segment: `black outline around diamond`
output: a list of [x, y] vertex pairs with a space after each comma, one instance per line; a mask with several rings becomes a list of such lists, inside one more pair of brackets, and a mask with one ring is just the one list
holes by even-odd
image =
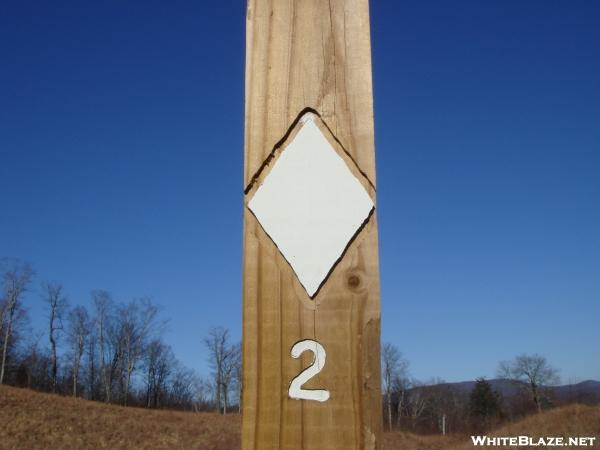
[[[376, 192], [376, 188], [366, 174], [360, 168], [354, 159], [335, 135], [330, 128], [317, 111], [310, 107], [305, 107], [299, 114], [288, 129], [284, 136], [275, 145], [270, 153], [252, 178], [248, 185], [244, 190], [244, 194], [247, 195], [258, 180], [263, 171], [271, 162], [275, 158], [277, 151], [286, 142], [290, 135], [305, 114], [311, 113], [317, 116], [328, 130], [331, 136], [338, 144], [344, 152], [350, 159], [358, 171]], [[309, 298], [314, 300], [330, 277], [334, 270], [344, 257], [349, 248], [369, 222], [375, 211], [375, 205], [372, 207], [367, 216], [348, 241], [337, 260], [335, 260], [325, 277], [322, 280], [313, 295], [310, 295], [291, 264], [286, 257], [270, 234], [269, 234], [253, 211], [246, 204], [246, 208], [255, 219], [263, 231], [275, 246], [280, 254], [289, 266], [300, 284]]]

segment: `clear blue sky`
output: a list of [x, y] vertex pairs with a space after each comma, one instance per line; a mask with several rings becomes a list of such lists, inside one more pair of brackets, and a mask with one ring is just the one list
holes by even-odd
[[[383, 340], [396, 343], [410, 360], [413, 375], [423, 379], [435, 376], [454, 381], [494, 375], [498, 361], [523, 352], [540, 352], [562, 371], [564, 382], [600, 377], [600, 41], [600, 2], [500, 1], [371, 2], [378, 179], [378, 217], [380, 222]], [[182, 362], [206, 374], [203, 337], [211, 325], [229, 326], [235, 338], [241, 337], [241, 275], [244, 47], [245, 8], [243, 1], [195, 2], [79, 2], [6, 1], [0, 6], [0, 256], [16, 256], [34, 263], [39, 281], [53, 279], [63, 282], [72, 303], [88, 303], [91, 289], [106, 288], [120, 301], [147, 294], [164, 307], [164, 316], [171, 318], [167, 339]], [[26, 299], [35, 328], [42, 329], [41, 299], [34, 291]]]

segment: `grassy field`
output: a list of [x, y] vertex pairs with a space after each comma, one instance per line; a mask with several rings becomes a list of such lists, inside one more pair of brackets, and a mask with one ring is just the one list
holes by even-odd
[[[520, 421], [503, 426], [488, 435], [493, 436], [516, 436], [523, 435], [535, 438], [544, 437], [597, 437], [593, 447], [559, 447], [563, 448], [600, 448], [600, 406], [595, 407], [575, 404], [547, 411], [540, 414], [535, 414]], [[464, 450], [477, 448], [469, 442], [453, 447], [452, 450]], [[551, 447], [519, 447], [519, 449], [530, 448], [553, 448]], [[507, 449], [515, 447], [492, 447], [496, 449]]]
[[239, 449], [241, 421], [238, 415], [222, 416], [215, 414], [149, 410], [138, 408], [128, 408], [35, 392], [29, 390], [0, 386], [0, 449], [66, 449], [193, 449], [228, 450]]
[[[126, 408], [4, 386], [0, 386], [0, 449], [204, 449], [227, 450], [240, 449], [240, 417], [235, 414], [224, 416], [208, 413], [192, 413]], [[490, 435], [505, 436], [528, 435], [534, 436], [600, 436], [600, 407], [573, 405], [533, 416], [495, 431]], [[475, 448], [466, 437], [419, 436], [409, 433], [395, 432], [384, 434], [384, 450], [462, 450]], [[598, 441], [593, 448], [600, 448]]]

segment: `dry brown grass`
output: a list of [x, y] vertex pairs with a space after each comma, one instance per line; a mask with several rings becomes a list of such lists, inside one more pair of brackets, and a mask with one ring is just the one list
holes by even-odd
[[[539, 414], [535, 414], [514, 423], [505, 425], [487, 435], [492, 436], [529, 436], [534, 438], [545, 437], [596, 437], [595, 446], [585, 448], [600, 448], [600, 406], [570, 405]], [[478, 448], [493, 448], [491, 447], [475, 447], [470, 438], [455, 436], [427, 436], [396, 432], [384, 435], [384, 449], [389, 450], [472, 450]], [[515, 448], [506, 446], [492, 447], [499, 450]], [[519, 447], [519, 449], [534, 448], [538, 449], [541, 447]], [[572, 447], [559, 447], [567, 450]]]
[[389, 432], [384, 434], [384, 450], [445, 450], [450, 448], [458, 442], [464, 441], [463, 438], [448, 436], [419, 435], [406, 432]]
[[[4, 386], [0, 386], [0, 449], [116, 449], [177, 449], [236, 450], [240, 448], [240, 417], [234, 414], [225, 416], [209, 413], [197, 413], [149, 410], [138, 408], [127, 408]], [[501, 427], [489, 435], [493, 436], [597, 436], [600, 441], [600, 407], [572, 405], [525, 418], [521, 421]], [[384, 450], [471, 450], [475, 448], [467, 438], [452, 436], [424, 436], [401, 432], [385, 433]], [[594, 448], [600, 448], [600, 442], [596, 442]], [[509, 447], [493, 447], [499, 449]]]
[[128, 408], [47, 394], [39, 393], [24, 389], [0, 386], [0, 448], [5, 449], [162, 449], [201, 449], [228, 450], [239, 449], [240, 433], [239, 415], [222, 416], [215, 414], [147, 410], [139, 408]]
[[[600, 406], [588, 406], [575, 404], [532, 415], [520, 421], [503, 426], [488, 435], [491, 436], [529, 436], [534, 438], [547, 437], [597, 437], [594, 446], [585, 448], [600, 448]], [[452, 448], [452, 450], [470, 450], [484, 447], [474, 447], [469, 439], [469, 442]], [[515, 448], [507, 446], [492, 447], [497, 450]], [[537, 448], [541, 447], [519, 447], [518, 449]], [[583, 447], [559, 447], [565, 449]]]

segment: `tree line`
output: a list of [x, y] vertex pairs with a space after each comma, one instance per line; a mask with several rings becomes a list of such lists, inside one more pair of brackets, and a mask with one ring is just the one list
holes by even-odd
[[210, 377], [205, 377], [186, 367], [175, 356], [173, 350], [164, 340], [167, 321], [161, 317], [161, 309], [145, 296], [125, 302], [116, 302], [107, 290], [92, 290], [89, 309], [81, 304], [71, 305], [66, 297], [63, 285], [54, 281], [40, 283], [39, 296], [48, 313], [45, 332], [31, 333], [24, 296], [34, 288], [35, 274], [31, 265], [20, 260], [4, 258], [0, 262], [1, 275], [0, 308], [0, 384], [7, 384], [122, 405], [189, 410], [217, 410], [224, 413], [239, 403], [241, 388], [241, 363], [240, 344], [231, 342], [228, 330], [214, 327], [203, 341], [209, 352]]
[[508, 421], [555, 406], [563, 401], [555, 397], [553, 387], [559, 382], [558, 371], [543, 356], [535, 354], [522, 354], [509, 361], [500, 362], [497, 371], [497, 379], [493, 382], [504, 389], [497, 389], [487, 380], [480, 378], [473, 383], [446, 383], [438, 378], [423, 382], [410, 376], [409, 363], [396, 346], [390, 343], [384, 343], [381, 349], [382, 385], [384, 422], [387, 430], [407, 430], [420, 433], [467, 433], [488, 430], [503, 422]]
[[[39, 296], [47, 311], [46, 331], [31, 333], [24, 298], [34, 285], [35, 274], [30, 264], [17, 259], [0, 259], [0, 384], [8, 384], [126, 406], [202, 411], [215, 410], [224, 413], [240, 410], [242, 385], [241, 346], [239, 342], [233, 342], [227, 329], [215, 326], [202, 341], [208, 351], [209, 377], [202, 376], [180, 362], [163, 337], [168, 323], [161, 315], [161, 309], [146, 296], [118, 303], [107, 290], [93, 290], [90, 295], [89, 309], [83, 305], [69, 303], [62, 284], [52, 281], [39, 283]], [[449, 384], [438, 378], [422, 382], [411, 376], [408, 361], [394, 344], [384, 343], [381, 348], [381, 369], [384, 424], [388, 430], [406, 430], [421, 433], [459, 433], [486, 430], [502, 422], [550, 407], [557, 403], [551, 387], [558, 382], [558, 372], [543, 356], [525, 354], [499, 364], [497, 374], [501, 381], [508, 382], [511, 395], [505, 395], [481, 377], [466, 388], [460, 384]]]

